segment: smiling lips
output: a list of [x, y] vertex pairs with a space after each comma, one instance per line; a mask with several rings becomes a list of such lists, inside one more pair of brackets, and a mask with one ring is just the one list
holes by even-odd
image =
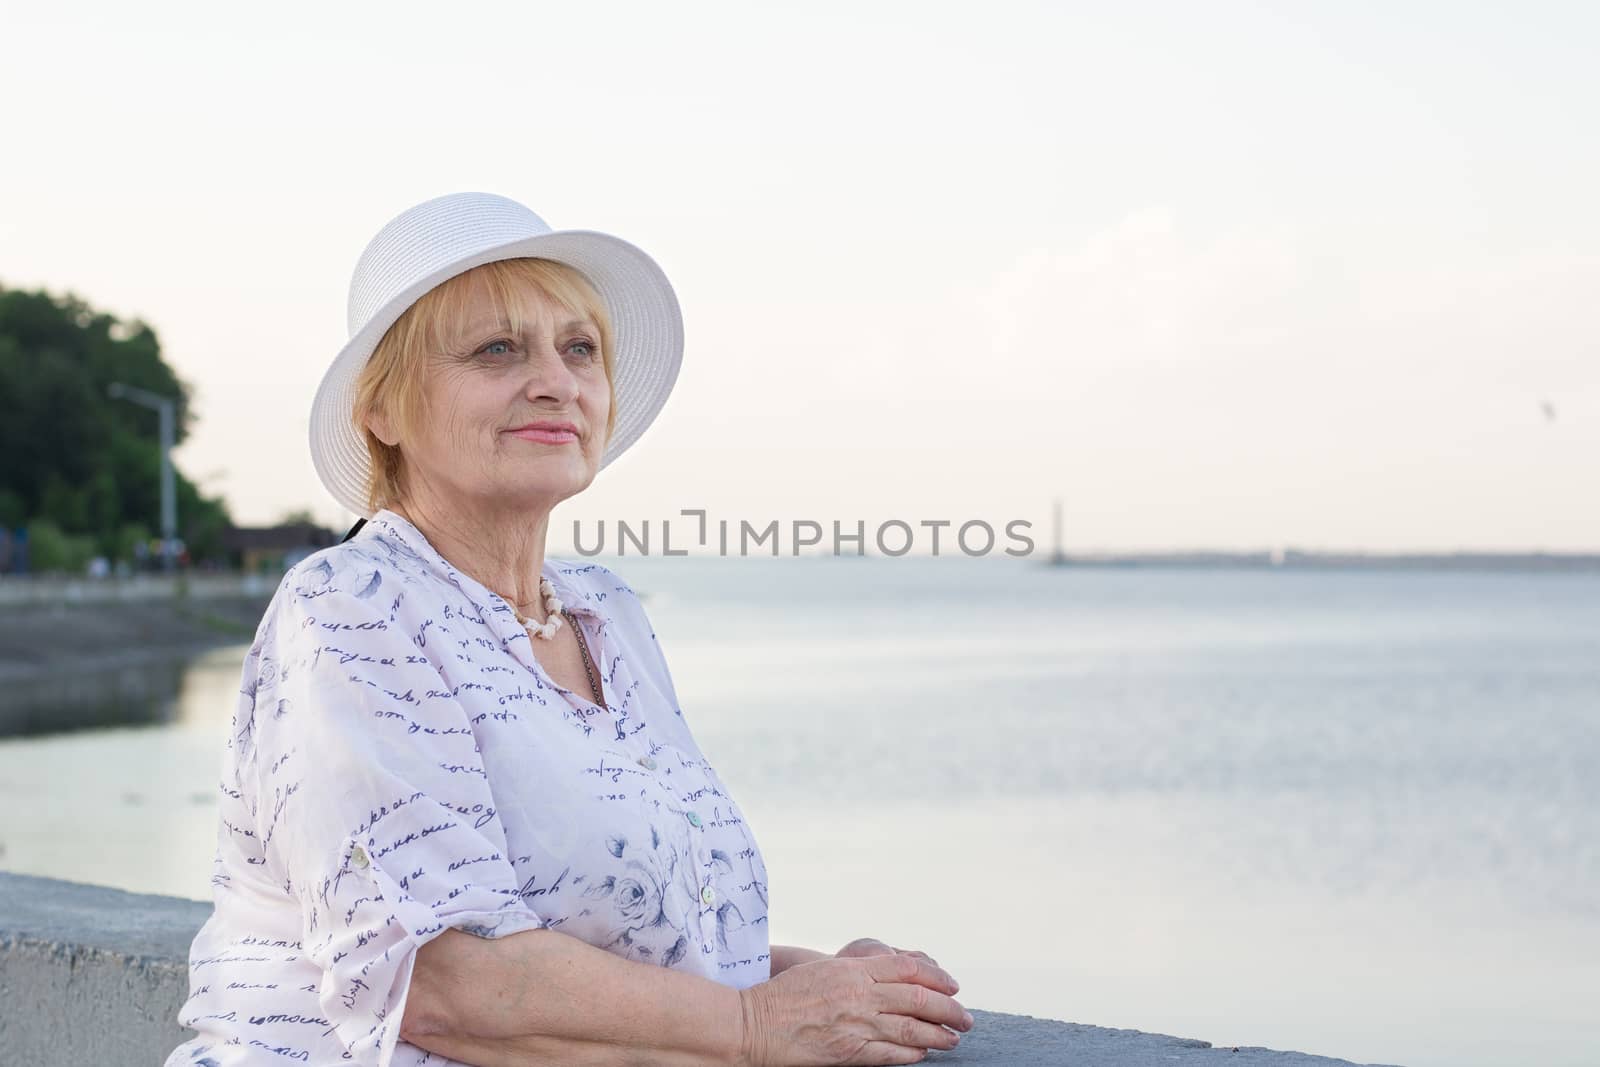
[[540, 420], [506, 432], [521, 439], [540, 443], [557, 444], [576, 443], [578, 439], [575, 426], [568, 422], [560, 421]]

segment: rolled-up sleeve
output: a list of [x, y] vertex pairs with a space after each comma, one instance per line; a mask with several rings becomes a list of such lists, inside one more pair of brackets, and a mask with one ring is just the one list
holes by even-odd
[[449, 927], [492, 938], [545, 926], [545, 920], [523, 902], [472, 724], [444, 677], [422, 652], [428, 624], [399, 621], [394, 598], [369, 594], [382, 584], [368, 579], [345, 583], [325, 572], [306, 581], [285, 580], [252, 653], [254, 711], [246, 725], [252, 770], [240, 778], [255, 785], [255, 821], [270, 873], [300, 905], [305, 953], [321, 970], [319, 1002], [326, 1021], [357, 1063], [387, 1066], [394, 1054], [417, 948]]

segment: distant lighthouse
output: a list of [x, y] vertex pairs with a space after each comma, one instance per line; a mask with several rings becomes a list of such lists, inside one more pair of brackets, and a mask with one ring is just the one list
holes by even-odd
[[1066, 566], [1067, 560], [1062, 543], [1062, 502], [1058, 497], [1054, 503], [1054, 548], [1049, 562], [1053, 566]]

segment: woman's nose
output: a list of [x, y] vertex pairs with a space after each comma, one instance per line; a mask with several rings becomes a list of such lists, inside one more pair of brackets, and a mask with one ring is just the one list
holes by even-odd
[[541, 396], [553, 396], [565, 402], [576, 396], [579, 391], [579, 383], [576, 375], [567, 365], [553, 344], [544, 341], [532, 348], [525, 391], [530, 398]]

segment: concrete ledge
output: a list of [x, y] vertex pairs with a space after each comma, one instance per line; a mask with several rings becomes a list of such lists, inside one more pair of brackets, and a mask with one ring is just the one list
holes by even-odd
[[0, 872], [0, 1062], [25, 1067], [64, 1067], [69, 1064], [160, 1064], [170, 1050], [193, 1033], [178, 1026], [175, 1015], [188, 993], [188, 944], [211, 911], [210, 905], [176, 898], [133, 894], [97, 886]]
[[[161, 1064], [167, 1053], [193, 1033], [177, 1026], [176, 1015], [188, 992], [187, 958], [191, 940], [210, 912], [209, 904], [168, 897], [132, 894], [104, 887], [0, 872], [0, 1062], [18, 1067], [80, 1067], [84, 1064]], [[1256, 1047], [1216, 1047], [1199, 1040], [973, 1009], [977, 1025], [954, 1052], [930, 1052], [924, 1061], [1029, 1067], [1072, 1063], [1093, 1067], [1166, 1067], [1201, 1064], [1257, 1067], [1355, 1067], [1350, 1061]]]

